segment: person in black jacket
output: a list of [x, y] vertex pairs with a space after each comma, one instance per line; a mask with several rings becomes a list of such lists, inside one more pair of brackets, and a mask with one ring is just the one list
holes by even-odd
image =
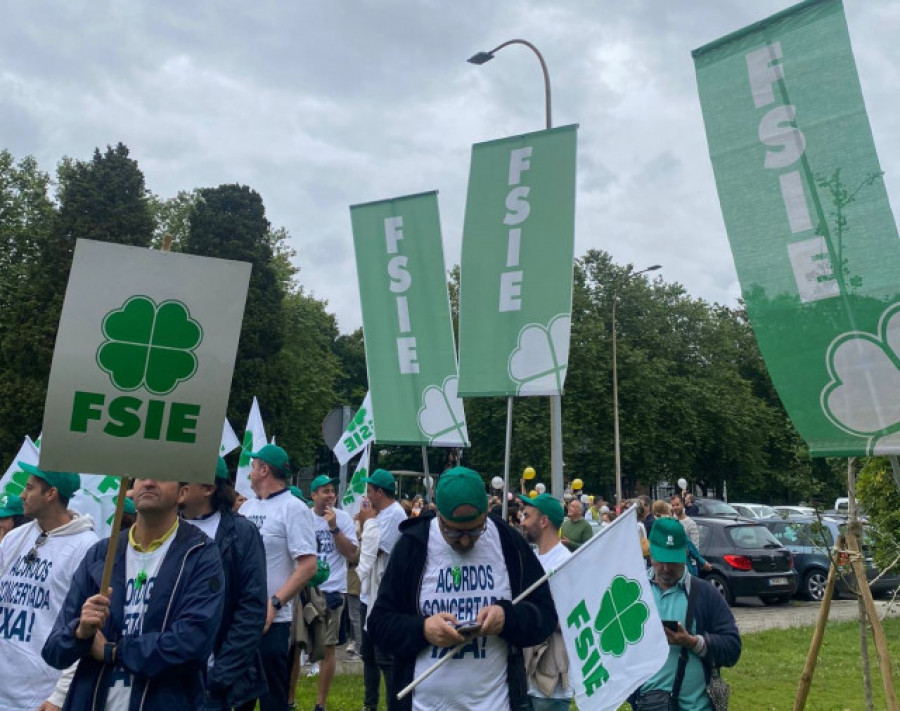
[[[412, 710], [415, 695], [416, 706], [493, 711], [500, 709], [528, 709], [527, 684], [521, 648], [542, 643], [557, 626], [557, 617], [548, 586], [545, 582], [515, 606], [511, 601], [543, 575], [542, 567], [526, 541], [499, 518], [488, 514], [484, 482], [476, 472], [459, 466], [442, 474], [436, 493], [437, 514], [424, 514], [401, 525], [402, 536], [394, 548], [367, 625], [374, 643], [394, 653], [394, 665], [389, 694], [389, 709]], [[464, 642], [452, 659], [400, 701], [395, 695], [439, 659]], [[472, 628], [469, 632], [456, 631], [461, 622]]]
[[267, 603], [265, 553], [261, 537], [255, 525], [232, 511], [235, 498], [224, 459], [219, 456], [214, 485], [181, 483], [180, 502], [183, 518], [199, 528], [217, 543], [222, 560], [225, 582], [222, 620], [213, 649], [214, 664], [207, 672], [205, 709], [209, 711], [231, 709], [265, 694], [267, 686], [259, 650], [265, 622]]

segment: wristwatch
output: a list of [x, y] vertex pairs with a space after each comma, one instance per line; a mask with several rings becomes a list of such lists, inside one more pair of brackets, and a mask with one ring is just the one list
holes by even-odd
[[283, 602], [279, 599], [277, 595], [273, 595], [270, 599], [270, 601], [274, 609], [277, 611], [281, 610], [283, 606]]
[[332, 529], [329, 529], [329, 532], [333, 535], [338, 535], [336, 534], [340, 533], [340, 529], [337, 527], [336, 527]]

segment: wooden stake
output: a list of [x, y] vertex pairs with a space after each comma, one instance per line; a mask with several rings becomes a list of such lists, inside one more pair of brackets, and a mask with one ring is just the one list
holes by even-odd
[[824, 635], [834, 591], [837, 574], [836, 562], [832, 559], [827, 580], [825, 592], [820, 608], [810, 647], [793, 706], [793, 711], [801, 711], [805, 707], [814, 673], [818, 655]]
[[125, 493], [127, 489], [128, 479], [122, 478], [119, 483], [119, 492], [117, 496], [116, 510], [108, 544], [104, 568], [99, 592], [104, 595], [109, 594], [109, 585], [115, 560], [118, 539], [121, 528], [122, 517], [124, 510]]

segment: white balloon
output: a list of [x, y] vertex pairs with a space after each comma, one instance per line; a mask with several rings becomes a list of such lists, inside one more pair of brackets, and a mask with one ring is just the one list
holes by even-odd
[[687, 489], [688, 484], [686, 480], [684, 478], [680, 478], [677, 482], [679, 488], [683, 490]]
[[581, 501], [584, 505], [588, 505], [590, 503], [590, 499], [588, 495], [584, 494], [583, 494], [580, 499]]
[[431, 476], [428, 476], [424, 477], [424, 482], [423, 482], [426, 488], [430, 490], [432, 488], [433, 484], [433, 479]]
[[535, 489], [538, 493], [539, 494], [544, 494], [546, 490], [546, 486], [542, 483], [539, 483], [535, 485]]
[[503, 489], [503, 480], [500, 476], [495, 476], [491, 481], [491, 485], [493, 489]]

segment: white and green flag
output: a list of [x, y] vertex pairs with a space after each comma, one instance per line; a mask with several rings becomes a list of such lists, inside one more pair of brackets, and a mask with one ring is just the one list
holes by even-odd
[[334, 447], [332, 451], [342, 466], [368, 446], [375, 438], [375, 430], [371, 402], [371, 393], [367, 392], [362, 404], [348, 424], [346, 429]]
[[[569, 681], [575, 693], [578, 711], [611, 711], [619, 708], [631, 693], [654, 675], [664, 665], [669, 653], [669, 647], [652, 592], [640, 546], [635, 509], [630, 509], [575, 552], [549, 579], [551, 589], [569, 660]], [[585, 584], [585, 570], [590, 570], [590, 584]]]
[[109, 536], [113, 524], [121, 479], [119, 477], [89, 474], [80, 474], [81, 488], [74, 493], [70, 501], [69, 508], [81, 514], [90, 516], [94, 523], [94, 531], [100, 539]]
[[0, 495], [14, 495], [19, 496], [24, 489], [29, 477], [18, 465], [20, 461], [37, 467], [39, 458], [39, 448], [26, 434], [25, 440], [0, 480]]
[[236, 475], [235, 488], [238, 493], [248, 498], [254, 497], [250, 483], [251, 453], [257, 451], [267, 444], [266, 434], [257, 399], [254, 395], [241, 447], [241, 454]]
[[229, 421], [225, 418], [219, 455], [223, 457], [242, 445]]
[[457, 393], [457, 365], [442, 245], [436, 192], [430, 192], [350, 207], [359, 283], [371, 404], [380, 443], [444, 446], [468, 446], [463, 404]]
[[814, 456], [900, 454], [900, 244], [869, 125], [841, 0], [818, 0], [802, 3], [693, 52], [706, 133], [722, 211], [750, 321], [774, 384], [792, 420]]
[[572, 125], [473, 145], [463, 236], [460, 291], [460, 392], [461, 396], [562, 395], [568, 360], [571, 321], [576, 177], [576, 126]]
[[369, 476], [370, 446], [366, 445], [358, 462], [357, 466], [341, 501], [341, 508], [352, 516], [355, 516], [359, 511], [361, 506], [361, 502], [366, 493], [366, 483], [364, 479]]

